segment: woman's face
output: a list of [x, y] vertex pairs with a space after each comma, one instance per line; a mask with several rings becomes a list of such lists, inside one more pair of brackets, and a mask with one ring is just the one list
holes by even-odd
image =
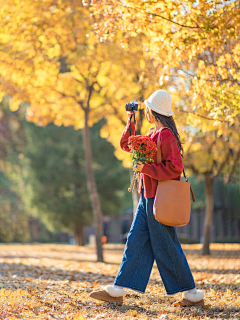
[[148, 107], [146, 109], [146, 117], [149, 123], [152, 124], [154, 123], [154, 120], [150, 111]]

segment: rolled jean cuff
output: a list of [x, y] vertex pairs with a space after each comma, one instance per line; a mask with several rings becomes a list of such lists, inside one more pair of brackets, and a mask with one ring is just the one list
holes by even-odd
[[194, 286], [187, 288], [181, 289], [177, 291], [169, 293], [170, 292], [166, 292], [168, 296], [169, 295], [174, 295], [178, 293], [183, 292], [194, 289], [195, 288], [196, 288], [195, 284]]
[[[144, 294], [145, 292], [146, 291], [142, 291], [138, 289], [131, 286], [127, 286], [122, 284], [120, 284], [116, 282], [114, 282], [114, 285], [122, 287], [128, 289], [135, 291], [139, 293]], [[188, 290], [190, 290], [189, 288]]]

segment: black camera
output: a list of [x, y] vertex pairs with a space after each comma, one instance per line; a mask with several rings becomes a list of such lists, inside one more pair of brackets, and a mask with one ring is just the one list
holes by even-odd
[[134, 100], [134, 101], [129, 102], [131, 103], [126, 103], [126, 105], [125, 110], [131, 112], [137, 112], [138, 110], [138, 101]]

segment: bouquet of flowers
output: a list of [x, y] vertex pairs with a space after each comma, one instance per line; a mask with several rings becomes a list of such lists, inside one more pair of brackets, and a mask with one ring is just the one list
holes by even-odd
[[130, 136], [128, 139], [128, 145], [131, 150], [131, 158], [133, 161], [133, 168], [134, 172], [132, 180], [129, 188], [128, 189], [129, 192], [133, 191], [136, 185], [136, 182], [139, 182], [140, 174], [141, 173], [136, 171], [135, 172], [134, 167], [136, 168], [138, 162], [142, 162], [144, 164], [148, 162], [153, 162], [154, 160], [152, 159], [154, 155], [157, 151], [157, 147], [155, 143], [153, 142], [149, 136], [142, 136], [138, 135], [140, 136]]

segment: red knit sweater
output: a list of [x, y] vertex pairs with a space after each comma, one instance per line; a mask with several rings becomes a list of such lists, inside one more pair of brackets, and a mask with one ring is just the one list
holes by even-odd
[[[162, 158], [162, 162], [157, 165], [157, 155], [155, 154], [153, 158], [154, 162], [145, 163], [141, 172], [141, 181], [143, 180], [144, 186], [144, 194], [145, 198], [150, 198], [155, 197], [158, 181], [159, 180], [181, 180], [181, 174], [183, 170], [183, 165], [181, 156], [178, 147], [176, 140], [171, 131], [166, 128], [161, 131], [162, 132], [155, 131], [150, 135], [151, 139], [157, 144], [158, 135], [160, 134], [160, 147]], [[130, 152], [128, 145], [128, 139], [130, 135], [128, 129], [130, 122], [129, 120], [123, 132], [120, 140], [120, 144], [121, 148], [125, 151]], [[131, 123], [132, 135], [135, 135], [135, 127], [134, 123]], [[141, 182], [138, 192], [141, 192]]]

